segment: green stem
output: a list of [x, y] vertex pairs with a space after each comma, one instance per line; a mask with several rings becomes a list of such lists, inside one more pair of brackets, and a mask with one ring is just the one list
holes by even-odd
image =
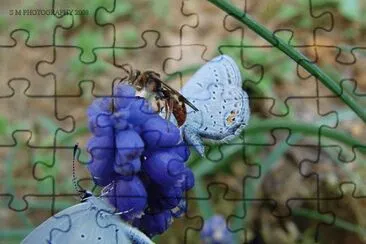
[[207, 0], [209, 1], [247, 26], [256, 33], [283, 52], [296, 62], [311, 74], [317, 78], [328, 88], [335, 94], [341, 98], [365, 123], [366, 121], [366, 111], [363, 110], [361, 106], [359, 106], [351, 96], [347, 93], [334, 81], [326, 74], [315, 64], [310, 61], [301, 53], [277, 37], [270, 31], [250, 17], [248, 14], [243, 12], [239, 9], [232, 5], [229, 1], [221, 0]]
[[[366, 145], [346, 133], [326, 127], [324, 124], [328, 120], [322, 120], [314, 124], [310, 124], [292, 120], [282, 119], [273, 119], [262, 121], [255, 119], [249, 123], [248, 128], [245, 128], [244, 135], [248, 136], [253, 135], [257, 135], [277, 129], [283, 129], [290, 130], [291, 140], [292, 145], [296, 143], [296, 137], [294, 133], [303, 134], [309, 136], [320, 136], [320, 140], [327, 138], [343, 143], [351, 148], [357, 148], [361, 153], [366, 154]], [[226, 155], [218, 163], [212, 164], [208, 158], [195, 158], [190, 164], [195, 175], [195, 177], [200, 177], [210, 173], [217, 168], [229, 162], [232, 155], [239, 153], [243, 146], [242, 139], [237, 138], [230, 142], [230, 146], [222, 147], [220, 149], [216, 148], [209, 154], [214, 158], [219, 158], [223, 155]], [[346, 111], [347, 113], [340, 112], [339, 115], [340, 116], [339, 120], [341, 121], [346, 120], [343, 118], [353, 118], [348, 112], [353, 113], [350, 111]], [[287, 139], [284, 143], [288, 144]]]
[[[311, 219], [313, 219], [322, 221], [326, 223], [330, 223], [333, 221], [332, 218], [327, 215], [323, 215], [316, 211], [310, 209], [302, 208], [294, 208], [293, 211], [294, 216], [302, 216]], [[333, 224], [335, 226], [351, 232], [354, 232], [360, 235], [361, 237], [366, 235], [366, 229], [356, 224], [351, 223], [344, 220], [338, 217], [337, 216]]]
[[283, 129], [290, 130], [290, 133], [300, 132], [301, 133], [316, 135], [319, 135], [320, 139], [324, 137], [336, 140], [345, 144], [353, 148], [356, 147], [361, 153], [366, 153], [366, 145], [347, 134], [328, 127], [326, 125], [322, 126], [321, 125], [317, 126], [297, 121], [291, 121], [284, 119], [270, 119], [272, 120], [260, 121], [253, 121], [245, 130], [245, 134], [261, 133], [261, 132], [274, 130], [277, 129]]

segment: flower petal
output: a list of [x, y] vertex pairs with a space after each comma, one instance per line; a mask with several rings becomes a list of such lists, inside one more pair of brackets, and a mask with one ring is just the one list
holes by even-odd
[[142, 137], [146, 143], [148, 147], [152, 148], [161, 147], [170, 147], [176, 145], [180, 141], [181, 137], [179, 129], [174, 125], [170, 122], [158, 116], [148, 119], [142, 126]]
[[119, 110], [123, 108], [127, 108], [131, 103], [132, 102], [136, 99], [135, 94], [136, 91], [135, 90], [132, 86], [125, 84], [119, 84], [115, 86], [114, 91], [114, 103], [116, 110]]
[[155, 236], [153, 235], [161, 234], [166, 231], [173, 221], [172, 215], [171, 215], [170, 211], [165, 211], [155, 214], [151, 213], [147, 213], [143, 215], [141, 219], [134, 222], [134, 226], [136, 226], [147, 235], [150, 237]]
[[113, 163], [110, 159], [106, 158], [101, 158], [103, 159], [93, 159], [89, 161], [87, 167], [96, 185], [103, 186], [105, 186], [111, 183], [116, 176], [116, 175], [113, 169]]
[[160, 185], [174, 185], [177, 179], [181, 178], [181, 174], [185, 169], [184, 162], [180, 160], [180, 157], [173, 153], [161, 152], [158, 152], [147, 155], [147, 159], [143, 161], [142, 167], [143, 171], [156, 183]]
[[122, 165], [127, 163], [133, 160], [140, 158], [141, 155], [144, 149], [144, 143], [138, 133], [137, 133], [133, 130], [126, 130], [124, 131], [119, 131], [116, 136], [116, 145], [117, 149], [116, 154], [116, 165]]
[[147, 194], [143, 184], [137, 176], [133, 176], [129, 180], [125, 180], [120, 178], [115, 181], [110, 185], [105, 188], [106, 195], [109, 202], [115, 206], [119, 211], [123, 213], [121, 217], [126, 220], [131, 220], [138, 216], [141, 216], [146, 206], [147, 200]]
[[216, 215], [205, 221], [204, 226], [201, 232], [201, 238], [205, 244], [229, 244], [233, 243], [233, 238], [232, 234], [228, 229], [226, 223], [226, 221], [223, 216], [219, 215]]
[[102, 136], [98, 137], [92, 136], [89, 140], [87, 144], [87, 150], [91, 155], [93, 159], [102, 159], [104, 158], [113, 159], [114, 151], [115, 150], [113, 137], [107, 136]]
[[139, 157], [128, 162], [120, 164], [117, 164], [117, 161], [114, 165], [114, 171], [119, 174], [124, 176], [128, 176], [133, 175], [140, 171], [141, 167], [141, 161]]

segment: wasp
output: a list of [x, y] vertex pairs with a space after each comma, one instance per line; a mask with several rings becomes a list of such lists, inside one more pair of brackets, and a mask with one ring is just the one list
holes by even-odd
[[[124, 64], [126, 65], [118, 66], [123, 68], [123, 70], [127, 72], [128, 76], [121, 79], [121, 83], [122, 82], [127, 79], [129, 84], [135, 87], [136, 90], [139, 91], [145, 90], [149, 93], [155, 94], [155, 98], [157, 102], [158, 111], [162, 111], [161, 101], [164, 105], [165, 111], [165, 118], [169, 120], [171, 114], [173, 114], [177, 122], [178, 127], [182, 126], [186, 120], [187, 115], [186, 104], [191, 107], [195, 111], [199, 110], [181, 94], [161, 80], [159, 73], [149, 70], [142, 72], [140, 70], [134, 69], [130, 65]], [[125, 66], [130, 67], [126, 70]]]

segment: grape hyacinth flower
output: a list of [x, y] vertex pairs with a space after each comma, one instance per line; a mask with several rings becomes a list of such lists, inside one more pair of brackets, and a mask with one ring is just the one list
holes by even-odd
[[233, 238], [232, 234], [228, 229], [224, 217], [220, 215], [216, 215], [206, 220], [205, 221], [203, 228], [201, 232], [201, 240], [202, 240], [204, 244], [229, 244], [233, 243]]
[[150, 104], [146, 99], [135, 96], [135, 89], [131, 86], [124, 84], [119, 84], [114, 88], [114, 97], [106, 97], [95, 100], [89, 107], [87, 112], [89, 128], [93, 135], [86, 146], [91, 157], [87, 166], [95, 184], [104, 187], [103, 196], [122, 213], [121, 218], [138, 228], [150, 237], [165, 232], [172, 223], [174, 218], [179, 217], [186, 212], [185, 192], [194, 187], [194, 177], [192, 172], [185, 164], [189, 157], [190, 153], [188, 148], [183, 141], [179, 130], [176, 125], [162, 118], [152, 108]]

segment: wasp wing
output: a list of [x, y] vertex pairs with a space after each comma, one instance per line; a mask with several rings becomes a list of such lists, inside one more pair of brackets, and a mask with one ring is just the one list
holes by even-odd
[[177, 96], [178, 96], [179, 99], [196, 111], [198, 111], [198, 109], [190, 102], [180, 93], [178, 91], [171, 87], [167, 84], [162, 81], [161, 82], [163, 86], [164, 87], [170, 91]]

